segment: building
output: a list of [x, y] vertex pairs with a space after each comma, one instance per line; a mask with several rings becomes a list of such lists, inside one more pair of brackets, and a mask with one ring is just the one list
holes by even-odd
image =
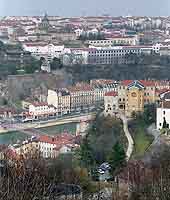
[[137, 113], [138, 112], [143, 112], [144, 108], [144, 90], [145, 86], [140, 83], [141, 82], [135, 81], [134, 82], [128, 85], [127, 90], [127, 94], [125, 98], [125, 113], [128, 117], [128, 115], [131, 116], [133, 112]]
[[41, 58], [45, 58], [46, 59], [51, 60], [55, 57], [59, 58], [62, 54], [64, 50], [64, 45], [58, 46], [60, 45], [50, 44], [42, 43], [38, 42], [30, 43], [31, 42], [23, 44], [23, 47], [25, 51], [30, 52], [32, 56], [34, 56], [39, 59]]
[[79, 112], [83, 110], [88, 110], [95, 106], [94, 101], [94, 91], [92, 87], [89, 84], [85, 83], [77, 83], [77, 84], [73, 86], [68, 88], [69, 92], [70, 92], [71, 100], [71, 111], [77, 111]]
[[23, 156], [25, 157], [23, 158], [31, 158], [35, 157], [38, 158], [42, 155], [41, 154], [39, 147], [39, 141], [36, 139], [38, 138], [32, 137], [31, 138], [27, 140], [20, 144], [14, 144], [12, 148], [14, 148], [16, 153], [18, 154], [16, 155]]
[[109, 92], [105, 93], [104, 100], [104, 115], [108, 116], [108, 115], [112, 116], [116, 114], [117, 113], [119, 109], [118, 104], [118, 93], [114, 91]]
[[71, 97], [70, 92], [66, 89], [58, 89], [54, 90], [48, 90], [48, 92], [47, 101], [49, 105], [53, 105], [54, 106], [56, 110], [57, 116], [61, 116], [67, 114], [69, 114], [71, 111]]
[[41, 70], [45, 72], [50, 73], [51, 71], [50, 62], [48, 60], [44, 60], [41, 66]]
[[[156, 111], [157, 116], [156, 121], [156, 126], [158, 130], [162, 129], [163, 128], [168, 128], [169, 130], [170, 124], [170, 101], [163, 101], [157, 108], [157, 113]], [[164, 127], [165, 126], [167, 127]]]
[[51, 158], [55, 158], [59, 156], [61, 154], [69, 153], [79, 146], [76, 142], [76, 137], [72, 135], [67, 133], [64, 133], [60, 135], [55, 136], [57, 137], [52, 137], [45, 135], [41, 135], [38, 137], [34, 137], [34, 136], [29, 139], [25, 141], [20, 144], [13, 144], [15, 145], [11, 146], [11, 149], [15, 151], [16, 154], [20, 156], [24, 156], [25, 158], [36, 157]]
[[88, 64], [129, 64], [127, 63], [131, 62], [130, 57], [129, 55], [133, 55], [138, 56], [142, 54], [143, 53], [147, 53], [147, 54], [152, 52], [152, 47], [136, 46], [126, 46], [122, 47], [118, 46], [120, 47], [101, 48], [97, 48], [89, 49], [88, 58]]
[[47, 13], [46, 13], [42, 19], [40, 24], [39, 25], [39, 30], [42, 31], [48, 31], [49, 27], [50, 29], [50, 24]]
[[62, 60], [64, 65], [82, 64], [88, 64], [88, 49], [86, 48], [65, 48], [62, 56]]
[[33, 120], [34, 119], [45, 118], [52, 116], [55, 116], [56, 114], [56, 110], [54, 106], [52, 105], [46, 104], [48, 103], [38, 102], [33, 102], [35, 103], [31, 103], [29, 106], [29, 114]]
[[160, 94], [160, 100], [158, 104], [157, 103], [156, 119], [156, 126], [158, 130], [159, 130], [166, 127], [167, 128], [169, 129], [170, 127], [170, 90], [168, 90]]
[[95, 103], [103, 103], [104, 99], [105, 93], [112, 91], [117, 91], [117, 88], [118, 82], [113, 80], [98, 79], [94, 80], [96, 79], [90, 81], [90, 85], [93, 87], [94, 91], [94, 99]]
[[13, 118], [14, 117], [18, 115], [17, 111], [16, 110], [12, 108], [11, 108], [4, 107], [0, 108], [0, 118], [5, 119]]
[[[119, 111], [120, 112], [125, 113], [125, 115], [130, 117], [134, 112], [142, 112], [144, 111], [144, 107], [147, 103], [148, 104], [156, 103], [159, 99], [157, 96], [157, 92], [156, 85], [159, 84], [154, 81], [147, 81], [143, 80], [137, 81], [127, 80], [123, 80], [117, 87], [117, 96], [112, 95], [115, 93], [113, 93], [109, 94], [114, 96], [109, 97], [105, 96], [105, 114], [107, 114], [106, 110], [111, 112], [111, 113]], [[107, 102], [113, 100], [114, 104], [108, 103], [109, 105], [108, 107]], [[115, 111], [113, 111], [114, 109], [115, 107]], [[117, 100], [118, 97], [118, 102]]]
[[110, 47], [115, 45], [119, 46], [124, 45], [124, 46], [126, 45], [131, 46], [131, 45], [133, 46], [138, 45], [138, 40], [136, 36], [110, 36], [111, 37], [105, 40], [89, 40], [87, 43], [90, 45], [97, 47]]

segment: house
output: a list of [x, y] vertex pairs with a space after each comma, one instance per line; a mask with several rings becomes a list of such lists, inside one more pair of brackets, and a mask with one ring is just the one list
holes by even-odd
[[22, 156], [25, 158], [36, 157], [51, 158], [55, 158], [59, 156], [61, 154], [70, 153], [75, 149], [79, 147], [79, 145], [77, 142], [77, 137], [67, 133], [63, 133], [54, 137], [45, 135], [35, 136], [37, 137], [33, 136], [32, 137], [19, 144], [14, 144], [10, 149], [16, 154], [14, 155]]
[[7, 119], [8, 118], [12, 118], [18, 115], [18, 113], [16, 112], [17, 111], [12, 108], [9, 108], [3, 107], [1, 108], [0, 109], [0, 118]]

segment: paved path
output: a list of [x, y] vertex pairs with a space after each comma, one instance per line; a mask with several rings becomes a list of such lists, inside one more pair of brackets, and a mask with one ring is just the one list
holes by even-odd
[[128, 121], [126, 117], [124, 116], [126, 115], [120, 114], [120, 119], [121, 119], [123, 123], [123, 127], [125, 135], [126, 135], [128, 142], [128, 147], [126, 152], [127, 160], [129, 160], [133, 152], [134, 144], [133, 138], [132, 137], [128, 129]]

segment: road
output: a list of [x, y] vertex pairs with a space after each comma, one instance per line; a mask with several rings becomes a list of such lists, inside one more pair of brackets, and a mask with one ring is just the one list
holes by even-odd
[[125, 115], [121, 114], [119, 116], [123, 123], [123, 128], [126, 138], [127, 136], [128, 143], [128, 147], [126, 153], [127, 161], [129, 160], [133, 152], [134, 146], [134, 142], [132, 137], [128, 129], [128, 120]]

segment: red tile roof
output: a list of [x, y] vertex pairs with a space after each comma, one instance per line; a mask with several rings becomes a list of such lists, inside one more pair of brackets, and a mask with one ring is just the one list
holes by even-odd
[[48, 103], [42, 102], [35, 102], [31, 103], [33, 106], [37, 107], [44, 106], [48, 106]]
[[86, 91], [92, 91], [93, 90], [92, 86], [88, 85], [90, 84], [84, 83], [77, 83], [77, 84], [73, 86], [68, 88], [69, 91], [71, 92]]
[[45, 143], [53, 144], [58, 146], [63, 145], [70, 144], [74, 144], [74, 139], [76, 138], [72, 135], [68, 133], [64, 133], [60, 135], [55, 136], [57, 137], [52, 137], [44, 135], [42, 135], [39, 137], [39, 141]]
[[114, 96], [114, 97], [118, 96], [118, 93], [114, 91], [111, 91], [106, 93], [105, 92], [105, 96]]
[[[140, 80], [138, 81], [142, 83], [142, 85], [144, 85], [146, 87], [151, 87], [156, 85], [156, 81], [144, 80]], [[127, 86], [133, 82], [135, 80], [124, 80], [120, 83], [122, 83], [122, 85]]]
[[42, 135], [39, 137], [39, 141], [44, 143], [55, 144], [55, 138], [44, 135]]

